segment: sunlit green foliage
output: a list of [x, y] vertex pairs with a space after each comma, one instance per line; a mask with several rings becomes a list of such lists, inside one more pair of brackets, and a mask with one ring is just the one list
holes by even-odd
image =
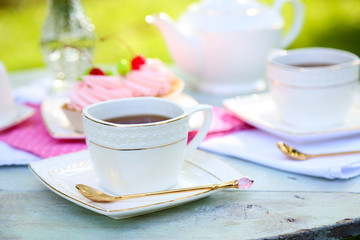
[[[157, 57], [166, 62], [171, 62], [171, 58], [168, 52], [164, 41], [156, 28], [147, 24], [144, 20], [146, 15], [163, 11], [176, 19], [186, 8], [190, 3], [196, 0], [116, 0], [82, 0], [86, 13], [91, 19], [96, 28], [96, 32], [99, 37], [112, 34], [119, 35], [129, 43], [135, 51], [140, 52], [149, 57]], [[16, 70], [44, 66], [39, 44], [40, 32], [46, 12], [46, 0], [0, 0], [0, 58], [9, 70]], [[290, 48], [314, 46], [320, 46], [338, 48], [348, 50], [360, 55], [360, 10], [360, 1], [356, 0], [303, 0], [306, 7], [306, 21], [302, 33]], [[97, 42], [95, 57], [95, 63], [111, 63], [115, 64], [122, 58], [128, 58], [129, 54], [123, 46], [118, 42], [111, 40], [104, 42]], [[292, 8], [288, 6], [284, 10], [285, 18], [291, 20]], [[261, 0], [270, 5], [274, 0]]]

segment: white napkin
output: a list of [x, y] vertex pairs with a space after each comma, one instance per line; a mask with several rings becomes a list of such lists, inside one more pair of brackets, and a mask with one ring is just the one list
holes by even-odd
[[42, 159], [32, 154], [25, 151], [20, 150], [13, 148], [7, 144], [1, 141], [0, 142], [0, 166], [11, 165], [24, 165], [37, 160]]
[[[200, 145], [201, 149], [243, 159], [270, 167], [286, 171], [307, 175], [332, 179], [338, 178], [343, 179], [351, 178], [360, 174], [360, 154], [347, 155], [334, 157], [329, 157], [315, 158], [304, 161], [297, 161], [288, 159], [276, 146], [277, 142], [283, 140], [256, 129], [244, 130], [222, 137], [208, 139]], [[360, 150], [360, 138], [355, 136], [353, 137], [318, 143], [304, 144], [297, 144], [289, 142], [285, 142], [292, 146], [296, 149], [309, 154], [323, 153]]]
[[13, 91], [13, 95], [15, 100], [17, 104], [22, 104], [26, 102], [36, 104], [40, 104], [43, 99], [45, 98], [48, 93], [51, 86], [51, 80], [50, 82], [48, 78], [44, 78], [36, 81], [26, 86], [17, 89]]

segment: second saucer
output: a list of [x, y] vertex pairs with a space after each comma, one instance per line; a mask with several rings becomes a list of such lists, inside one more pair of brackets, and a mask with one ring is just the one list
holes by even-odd
[[356, 101], [352, 104], [349, 115], [347, 117], [344, 123], [331, 127], [303, 128], [290, 125], [285, 123], [280, 120], [276, 112], [275, 105], [270, 94], [268, 92], [263, 94], [256, 94], [227, 99], [223, 101], [223, 105], [229, 110], [246, 122], [262, 130], [285, 139], [295, 142], [311, 142], [327, 140], [342, 137], [358, 134], [360, 133], [360, 123], [358, 120], [360, 117], [360, 104]]

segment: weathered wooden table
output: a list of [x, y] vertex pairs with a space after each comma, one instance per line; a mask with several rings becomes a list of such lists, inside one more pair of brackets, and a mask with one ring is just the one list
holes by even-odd
[[[268, 168], [242, 160], [221, 156], [217, 156], [241, 172], [253, 178], [256, 182], [249, 191], [236, 192], [232, 190], [227, 190], [214, 194], [207, 198], [174, 208], [133, 218], [117, 221], [90, 211], [74, 204], [60, 197], [49, 190], [34, 176], [26, 166], [20, 166], [0, 167], [0, 239], [184, 239], [340, 239], [360, 234], [360, 177], [347, 180], [329, 180], [304, 176], [280, 171]], [[44, 71], [31, 71], [11, 75], [13, 85], [18, 86], [43, 75]], [[191, 86], [187, 91], [201, 102], [219, 105], [221, 98], [198, 93], [191, 91]]]

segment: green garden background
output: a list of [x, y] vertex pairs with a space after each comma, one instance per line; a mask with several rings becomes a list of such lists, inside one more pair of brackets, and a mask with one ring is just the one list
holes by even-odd
[[[138, 52], [148, 57], [157, 57], [168, 63], [173, 62], [160, 33], [156, 28], [146, 23], [144, 19], [146, 15], [163, 11], [167, 13], [175, 19], [185, 10], [187, 6], [196, 0], [90, 0], [81, 0], [86, 13], [96, 28], [96, 33], [98, 37], [115, 34], [120, 36], [124, 39]], [[46, 14], [47, 0], [0, 0], [0, 59], [9, 71], [13, 71], [33, 68], [44, 67], [44, 63], [39, 43], [42, 27]], [[303, 0], [306, 10], [305, 22], [304, 27], [299, 37], [289, 48], [294, 48], [314, 46], [332, 47], [351, 51], [360, 56], [360, 0]], [[94, 61], [98, 64], [114, 64], [124, 57], [129, 57], [124, 47], [114, 40], [106, 42], [97, 42]], [[288, 6], [284, 10], [285, 19], [291, 20], [292, 14], [292, 8]], [[259, 0], [270, 6], [274, 0]]]

